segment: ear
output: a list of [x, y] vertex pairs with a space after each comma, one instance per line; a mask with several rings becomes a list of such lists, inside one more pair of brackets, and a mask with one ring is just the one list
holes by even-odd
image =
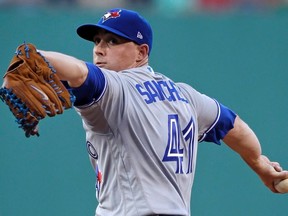
[[138, 54], [137, 61], [141, 61], [146, 58], [147, 58], [149, 51], [149, 46], [146, 44], [141, 44], [143, 45], [139, 45], [138, 48]]

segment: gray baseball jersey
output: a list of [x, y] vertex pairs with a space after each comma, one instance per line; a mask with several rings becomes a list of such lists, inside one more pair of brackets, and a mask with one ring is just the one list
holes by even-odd
[[218, 102], [205, 95], [201, 94], [187, 84], [174, 82], [162, 74], [153, 72], [149, 66], [117, 72], [101, 69], [105, 78], [105, 86], [100, 97], [88, 105], [76, 107], [77, 111], [83, 120], [83, 125], [86, 132], [86, 139], [87, 149], [91, 162], [96, 174], [96, 194], [99, 204], [96, 210], [96, 215], [103, 216], [128, 216], [165, 214], [170, 215], [190, 215], [190, 198], [195, 171], [198, 142], [217, 122], [220, 111]]

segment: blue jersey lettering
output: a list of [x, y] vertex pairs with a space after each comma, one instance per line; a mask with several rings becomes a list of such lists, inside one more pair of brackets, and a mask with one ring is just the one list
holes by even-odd
[[160, 90], [156, 87], [158, 86], [157, 83], [155, 87], [155, 82], [156, 84], [155, 80], [154, 83], [149, 81], [145, 81], [147, 82], [144, 82], [144, 85], [147, 91], [153, 99], [153, 102], [156, 102], [156, 98], [158, 98], [160, 101], [162, 97], [163, 99], [163, 95], [161, 95], [161, 90], [159, 91]]
[[165, 81], [159, 81], [158, 83], [160, 87], [162, 90], [163, 94], [164, 94], [166, 99], [169, 101], [173, 101], [173, 100], [172, 96], [171, 96], [169, 91], [166, 91], [166, 94], [164, 90], [167, 89], [168, 90], [167, 82]]
[[174, 82], [170, 81], [168, 82], [171, 84], [171, 88], [170, 89], [168, 85], [168, 91], [169, 89], [171, 96], [172, 94], [175, 99], [174, 95], [174, 93], [177, 99], [182, 101], [188, 103], [188, 102], [185, 98], [181, 96], [182, 94], [179, 89]]
[[154, 103], [153, 97], [150, 97], [152, 96], [148, 93], [150, 92], [145, 91], [145, 90], [140, 84], [136, 84], [136, 86], [135, 86], [139, 93], [144, 97], [144, 101], [148, 104], [152, 103], [153, 101]]
[[153, 80], [154, 81], [147, 81], [142, 84], [144, 85], [136, 84], [136, 86], [135, 86], [138, 91], [143, 97], [145, 102], [148, 104], [159, 101], [163, 101], [166, 100], [171, 101], [175, 101], [179, 100], [188, 103], [188, 101], [183, 95], [180, 90], [173, 81], [159, 81], [157, 82]]

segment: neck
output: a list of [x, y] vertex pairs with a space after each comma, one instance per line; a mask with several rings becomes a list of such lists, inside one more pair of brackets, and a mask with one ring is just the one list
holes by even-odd
[[146, 57], [141, 60], [142, 61], [136, 62], [136, 67], [141, 67], [147, 65], [148, 65], [148, 61], [149, 59], [147, 55]]

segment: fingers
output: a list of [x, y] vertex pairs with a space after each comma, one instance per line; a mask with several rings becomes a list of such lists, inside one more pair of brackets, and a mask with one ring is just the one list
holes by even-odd
[[283, 171], [276, 173], [278, 174], [277, 178], [275, 178], [272, 185], [270, 186], [268, 186], [272, 192], [276, 193], [280, 193], [275, 187], [275, 185], [279, 183], [281, 181], [288, 178], [288, 171]]
[[271, 162], [268, 157], [267, 157], [263, 155], [261, 157], [263, 164], [262, 171], [258, 173], [260, 177], [266, 186], [274, 193], [279, 193], [275, 188], [275, 183], [279, 182], [284, 179], [287, 179], [288, 177], [288, 171], [284, 170], [283, 169], [280, 164], [279, 162], [274, 162], [276, 161]]
[[278, 162], [271, 162], [270, 164], [277, 172], [281, 172], [283, 169]]
[[278, 180], [288, 179], [288, 171], [281, 171], [279, 174], [278, 178], [280, 179]]
[[279, 172], [283, 171], [283, 169], [280, 164], [279, 162], [271, 162], [267, 156], [262, 155], [262, 159], [267, 163], [273, 167], [277, 172]]

